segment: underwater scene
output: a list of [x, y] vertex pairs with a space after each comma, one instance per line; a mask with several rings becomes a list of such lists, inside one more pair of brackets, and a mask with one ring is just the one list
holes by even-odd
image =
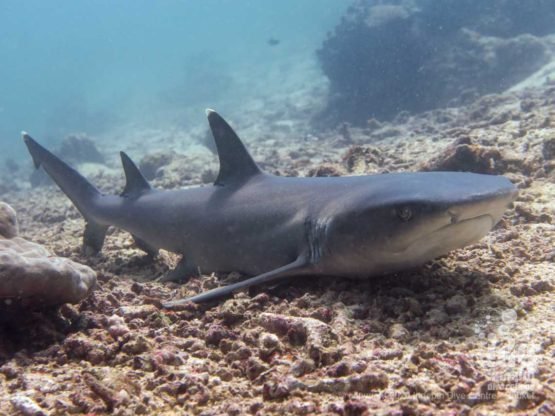
[[353, 0], [55, 1], [0, 1], [0, 416], [7, 415], [392, 415], [555, 415], [555, 0]]

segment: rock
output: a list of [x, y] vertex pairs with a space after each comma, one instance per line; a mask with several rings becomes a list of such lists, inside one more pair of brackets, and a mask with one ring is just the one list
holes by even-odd
[[498, 383], [488, 379], [487, 379], [476, 386], [469, 394], [466, 403], [472, 406], [482, 403], [492, 402], [496, 400], [499, 387]]
[[245, 370], [246, 375], [249, 380], [254, 380], [263, 373], [268, 370], [268, 366], [266, 365], [260, 360], [254, 357], [250, 357], [247, 361], [246, 366], [246, 372]]
[[117, 313], [124, 318], [129, 321], [136, 318], [146, 319], [148, 317], [158, 312], [158, 308], [154, 305], [150, 304], [146, 304], [142, 305], [135, 305], [123, 306], [117, 309]]
[[231, 331], [227, 329], [221, 325], [214, 323], [207, 329], [205, 340], [207, 345], [219, 346], [220, 342], [224, 339], [235, 339], [236, 335]]
[[133, 334], [130, 340], [128, 340], [123, 346], [121, 350], [129, 354], [137, 355], [147, 351], [151, 349], [151, 343], [145, 336]]
[[129, 327], [126, 324], [123, 318], [117, 315], [113, 315], [107, 319], [108, 327], [108, 331], [113, 338], [117, 339], [127, 335], [130, 331]]
[[3, 266], [0, 272], [0, 298], [10, 298], [25, 300], [25, 304], [34, 303], [45, 305], [53, 305], [67, 303], [77, 303], [87, 296], [96, 283], [96, 273], [88, 267], [64, 258], [54, 257], [42, 246], [25, 240], [19, 237], [0, 240], [0, 262]]
[[263, 385], [262, 393], [264, 400], [274, 400], [286, 398], [290, 394], [290, 390], [288, 385], [284, 383], [276, 382], [268, 382]]
[[171, 163], [176, 156], [174, 152], [162, 151], [149, 154], [142, 158], [139, 164], [139, 168], [147, 180], [151, 180], [157, 177], [160, 169], [167, 165]]
[[543, 141], [542, 150], [542, 154], [545, 160], [550, 160], [555, 159], [555, 137], [551, 137], [553, 138], [546, 139]]
[[288, 414], [303, 415], [313, 415], [317, 413], [315, 404], [310, 402], [302, 402], [295, 400], [288, 404], [286, 408]]
[[366, 416], [370, 414], [369, 412], [368, 405], [363, 402], [364, 401], [358, 400], [348, 400], [344, 406], [344, 414], [347, 416]]
[[17, 236], [18, 232], [18, 224], [15, 210], [9, 205], [3, 202], [0, 202], [0, 236], [9, 239]]
[[409, 336], [409, 332], [403, 325], [399, 323], [394, 323], [389, 329], [389, 336], [392, 338], [400, 340], [406, 340]]
[[305, 388], [311, 392], [320, 393], [331, 393], [335, 394], [348, 393], [359, 393], [368, 394], [370, 391], [384, 389], [389, 385], [389, 379], [385, 373], [379, 372], [377, 373], [368, 373], [347, 377], [326, 379], [328, 378], [323, 378], [312, 384], [306, 383]]
[[353, 370], [353, 363], [352, 363], [348, 361], [340, 361], [340, 362], [336, 364], [330, 368], [326, 371], [326, 374], [331, 377], [343, 377], [347, 376], [351, 374]]
[[245, 311], [247, 306], [246, 302], [239, 302], [233, 299], [230, 299], [223, 304], [220, 309], [220, 315], [224, 323], [229, 326], [237, 323], [245, 318]]
[[293, 364], [292, 368], [292, 372], [295, 376], [300, 377], [306, 374], [310, 373], [315, 370], [316, 366], [314, 360], [310, 359], [301, 359], [299, 360]]
[[[0, 287], [0, 297], [7, 305], [13, 302], [26, 306], [39, 306], [56, 305], [66, 303], [77, 303], [88, 295], [96, 283], [96, 273], [88, 267], [75, 262], [69, 259], [54, 256], [42, 246], [16, 236], [11, 238], [0, 237]], [[15, 233], [17, 221], [13, 209], [5, 203], [2, 211], [8, 219], [8, 228], [5, 220], [0, 228], [8, 235]]]
[[361, 174], [376, 173], [379, 171], [379, 167], [383, 166], [384, 162], [384, 158], [378, 148], [368, 146], [355, 145], [357, 146], [351, 146], [346, 153], [342, 156], [342, 160], [346, 167], [349, 173]]
[[516, 402], [514, 407], [519, 410], [527, 410], [532, 409], [538, 406], [545, 401], [549, 394], [545, 394], [550, 390], [541, 387], [538, 383], [530, 383], [529, 385], [525, 385], [520, 387], [517, 391], [515, 395], [515, 400]]
[[269, 358], [273, 353], [277, 351], [281, 351], [283, 348], [279, 339], [275, 334], [266, 333], [262, 333], [259, 338], [259, 342], [260, 354], [263, 359]]
[[104, 163], [105, 159], [98, 150], [93, 140], [83, 133], [68, 135], [62, 142], [58, 154], [61, 159], [75, 163], [91, 162], [94, 163]]
[[448, 315], [444, 312], [438, 309], [433, 309], [429, 310], [426, 315], [426, 317], [424, 321], [425, 325], [429, 326], [430, 327], [434, 327], [439, 326], [444, 324], [449, 320]]
[[446, 312], [450, 315], [459, 314], [465, 312], [467, 309], [467, 301], [465, 297], [461, 295], [455, 295], [447, 300], [445, 304], [445, 308]]
[[456, 140], [453, 144], [449, 145], [442, 153], [421, 165], [419, 170], [426, 171], [462, 171], [489, 174], [499, 174], [504, 173], [506, 164], [502, 155], [498, 149], [474, 144], [467, 140]]
[[24, 416], [46, 416], [47, 414], [35, 401], [24, 395], [18, 394], [11, 397], [10, 401], [15, 410]]
[[337, 340], [337, 336], [330, 326], [319, 320], [313, 318], [309, 318], [281, 315], [270, 313], [262, 313], [259, 318], [260, 325], [267, 330], [278, 335], [286, 335], [292, 345], [304, 345], [310, 357], [317, 362], [333, 360], [332, 355], [334, 355], [331, 347]]
[[315, 177], [333, 177], [342, 176], [346, 173], [340, 168], [342, 167], [329, 163], [325, 163], [309, 170], [306, 176]]

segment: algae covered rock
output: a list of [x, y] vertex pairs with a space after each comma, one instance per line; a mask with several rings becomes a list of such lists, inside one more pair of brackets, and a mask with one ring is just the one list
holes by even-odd
[[96, 273], [88, 267], [75, 262], [69, 259], [54, 256], [44, 247], [17, 236], [17, 222], [14, 210], [8, 204], [0, 203], [0, 298], [7, 304], [16, 303], [31, 306], [37, 305], [44, 306], [78, 302], [87, 296], [96, 283]]

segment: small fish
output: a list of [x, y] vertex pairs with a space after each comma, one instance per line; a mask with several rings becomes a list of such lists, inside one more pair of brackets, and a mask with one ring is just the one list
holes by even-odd
[[273, 47], [278, 45], [282, 42], [280, 40], [272, 37], [267, 40], [267, 44]]

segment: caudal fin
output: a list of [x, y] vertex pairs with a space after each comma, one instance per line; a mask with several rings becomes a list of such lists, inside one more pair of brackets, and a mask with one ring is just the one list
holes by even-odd
[[94, 221], [94, 212], [97, 201], [101, 195], [97, 188], [79, 173], [39, 144], [30, 136], [26, 132], [22, 132], [23, 139], [33, 159], [34, 164], [36, 168], [42, 167], [45, 171], [76, 206], [87, 222], [84, 235], [83, 246], [86, 253], [97, 253], [102, 247], [107, 228], [107, 226]]

